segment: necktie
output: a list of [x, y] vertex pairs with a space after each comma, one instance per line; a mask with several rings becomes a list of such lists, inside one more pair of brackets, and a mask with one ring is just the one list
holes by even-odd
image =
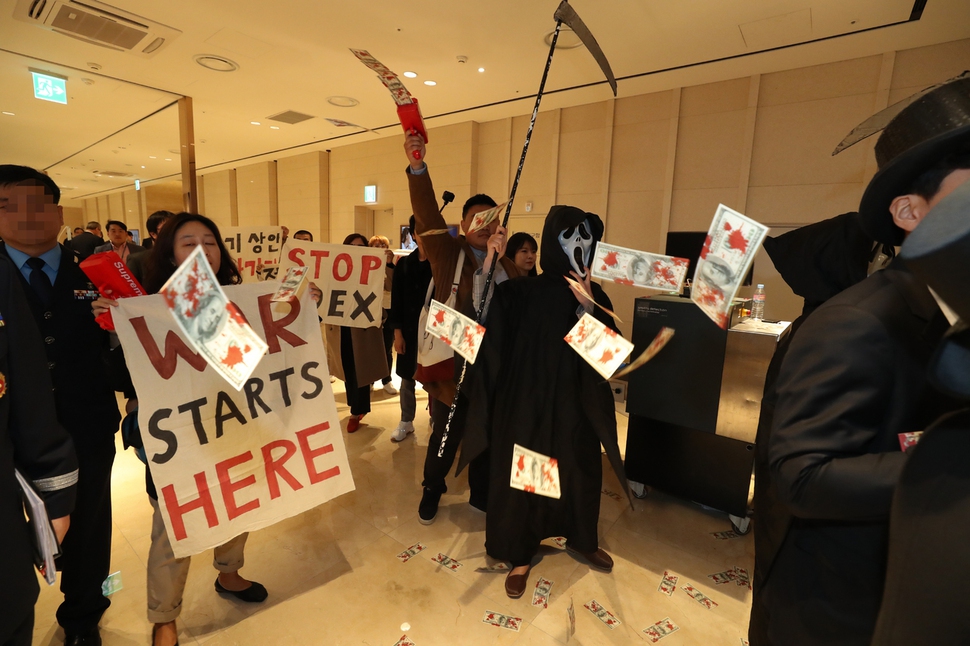
[[29, 278], [29, 282], [32, 288], [45, 306], [51, 305], [53, 294], [53, 286], [48, 276], [44, 270], [46, 264], [44, 260], [40, 258], [34, 257], [27, 260], [27, 264], [32, 270]]

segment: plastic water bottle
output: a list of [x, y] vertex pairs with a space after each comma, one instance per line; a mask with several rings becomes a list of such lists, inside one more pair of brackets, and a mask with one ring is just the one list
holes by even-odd
[[763, 284], [758, 284], [752, 298], [752, 305], [750, 314], [750, 318], [756, 320], [762, 320], [764, 316], [765, 300], [765, 290]]

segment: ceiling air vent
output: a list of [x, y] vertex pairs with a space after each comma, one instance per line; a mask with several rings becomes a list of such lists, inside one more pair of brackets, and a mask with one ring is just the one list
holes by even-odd
[[120, 171], [110, 170], [94, 170], [93, 173], [98, 176], [103, 176], [115, 178], [127, 178], [134, 177], [134, 174]]
[[95, 0], [80, 2], [73, 0], [18, 0], [15, 9], [14, 18], [84, 42], [118, 51], [129, 52], [146, 58], [153, 55], [182, 32]]
[[267, 119], [293, 125], [316, 117], [309, 115], [292, 110], [289, 110], [267, 117]]

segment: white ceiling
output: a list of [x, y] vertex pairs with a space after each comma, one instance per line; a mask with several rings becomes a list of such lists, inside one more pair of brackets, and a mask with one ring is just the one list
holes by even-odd
[[[481, 121], [530, 112], [548, 48], [543, 39], [553, 28], [557, 0], [490, 0], [483, 2], [440, 0], [337, 2], [330, 0], [166, 0], [112, 0], [113, 6], [180, 30], [181, 34], [149, 59], [104, 49], [13, 19], [16, 0], [0, 0], [0, 110], [16, 113], [13, 117], [0, 115], [0, 163], [21, 163], [50, 169], [71, 199], [131, 183], [131, 179], [96, 177], [95, 170], [128, 172], [145, 181], [178, 173], [177, 115], [174, 106], [124, 131], [124, 127], [161, 110], [183, 94], [194, 97], [198, 169], [212, 169], [265, 155], [276, 157], [352, 143], [379, 136], [331, 126], [323, 117], [337, 118], [380, 130], [383, 137], [399, 133], [393, 103], [379, 80], [347, 50], [364, 47], [396, 73], [414, 70], [420, 77], [403, 81], [418, 99], [430, 127], [474, 119]], [[573, 0], [574, 5], [612, 63], [623, 96], [931, 44], [970, 36], [968, 0], [928, 0], [920, 20], [909, 22], [914, 0]], [[546, 90], [555, 91], [544, 100], [543, 109], [600, 101], [611, 96], [599, 69], [585, 48], [557, 51]], [[58, 72], [68, 77], [69, 105], [61, 106], [32, 98], [30, 67]], [[216, 54], [238, 62], [238, 71], [223, 74], [201, 68], [192, 58], [199, 54]], [[271, 131], [266, 117], [290, 109], [314, 115], [315, 119]], [[361, 102], [354, 108], [336, 108], [325, 101], [332, 95], [352, 96]], [[102, 66], [97, 73], [87, 68], [90, 62]], [[434, 88], [421, 84], [430, 78], [438, 82]]]

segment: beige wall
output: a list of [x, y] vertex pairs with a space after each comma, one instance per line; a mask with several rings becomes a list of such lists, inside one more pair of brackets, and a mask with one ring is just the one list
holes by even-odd
[[[834, 157], [830, 153], [843, 136], [866, 117], [917, 90], [970, 69], [970, 39], [933, 46], [553, 110], [540, 112], [508, 228], [538, 234], [550, 205], [566, 202], [599, 213], [606, 224], [606, 241], [662, 253], [667, 231], [706, 231], [718, 203], [727, 204], [772, 227], [771, 236], [856, 208], [866, 183], [876, 169], [870, 139]], [[200, 184], [207, 214], [221, 224], [276, 222], [312, 231], [317, 239], [340, 241], [359, 224], [397, 241], [399, 225], [411, 214], [401, 134], [322, 152], [315, 152], [204, 175]], [[444, 212], [449, 223], [458, 223], [461, 203], [475, 192], [486, 192], [500, 202], [507, 196], [520, 156], [530, 115], [485, 122], [468, 122], [429, 130], [428, 160], [438, 195], [446, 189], [456, 193], [455, 203]], [[767, 317], [791, 319], [800, 313], [801, 299], [792, 294], [763, 253], [755, 261], [755, 281], [767, 284]], [[634, 298], [645, 292], [610, 284], [606, 287], [629, 334]], [[110, 205], [102, 198], [86, 201], [86, 212], [103, 216]], [[378, 204], [363, 204], [363, 186], [378, 185]]]

